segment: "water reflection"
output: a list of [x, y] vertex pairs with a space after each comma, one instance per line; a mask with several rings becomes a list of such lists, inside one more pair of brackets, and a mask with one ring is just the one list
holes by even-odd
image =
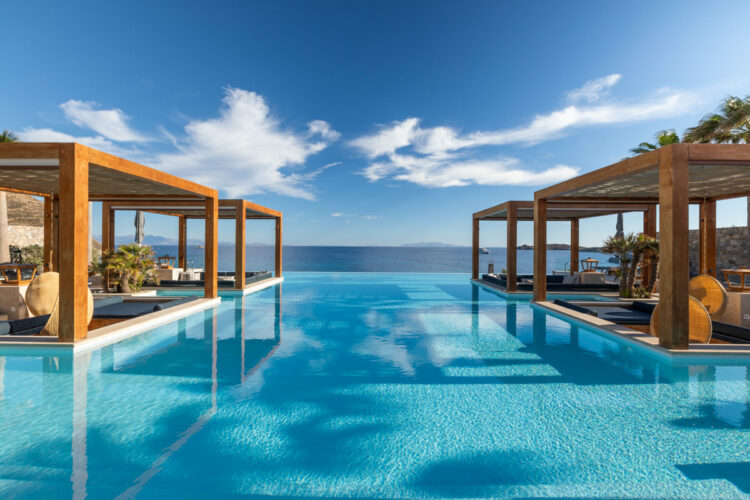
[[[247, 303], [254, 297], [238, 297], [217, 307], [99, 350], [78, 355], [50, 351], [44, 356], [30, 356], [29, 352], [6, 351], [0, 359], [0, 416], [4, 423], [0, 428], [0, 455], [7, 466], [3, 475], [16, 481], [0, 481], [0, 496], [11, 491], [17, 496], [100, 497], [131, 498], [141, 490], [173, 454], [189, 442], [217, 413], [219, 387], [241, 384], [270, 357], [281, 342], [281, 290], [269, 290], [269, 300], [254, 300], [250, 308]], [[114, 488], [116, 484], [131, 485], [125, 492]]]
[[491, 296], [483, 302], [479, 287], [472, 284], [471, 316], [472, 336], [478, 339], [482, 317], [489, 318], [526, 346], [520, 350], [537, 356], [561, 375], [563, 382], [581, 385], [651, 384], [655, 394], [659, 394], [662, 384], [668, 384], [675, 396], [698, 404], [701, 409], [700, 414], [693, 417], [672, 420], [669, 424], [681, 427], [750, 429], [750, 367], [746, 362], [738, 361], [736, 366], [725, 360], [724, 364], [688, 364], [675, 362], [649, 354], [642, 349], [625, 344], [579, 325], [548, 314], [543, 309], [533, 306], [523, 308], [525, 315], [519, 318], [518, 302], [510, 300], [500, 303]]

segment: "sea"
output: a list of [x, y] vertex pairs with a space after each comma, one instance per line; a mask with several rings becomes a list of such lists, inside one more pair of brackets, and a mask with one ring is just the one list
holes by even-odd
[[[394, 247], [372, 246], [283, 246], [283, 271], [304, 272], [392, 272], [427, 273], [471, 273], [471, 247]], [[246, 270], [251, 271], [274, 270], [274, 248], [270, 246], [248, 246], [246, 252]], [[506, 248], [489, 247], [489, 254], [480, 254], [480, 273], [486, 273], [490, 262], [494, 263], [495, 272], [501, 272], [506, 266]], [[547, 250], [547, 271], [565, 270], [570, 258], [570, 250]], [[218, 245], [218, 271], [234, 271], [234, 245]], [[518, 274], [533, 274], [533, 250], [517, 250]], [[187, 252], [187, 268], [204, 268], [204, 249], [189, 245]], [[607, 262], [609, 256], [598, 252], [580, 252], [580, 259], [593, 258], [600, 261], [600, 268], [613, 266]], [[153, 250], [157, 256], [168, 255], [177, 256], [177, 246], [155, 245]]]

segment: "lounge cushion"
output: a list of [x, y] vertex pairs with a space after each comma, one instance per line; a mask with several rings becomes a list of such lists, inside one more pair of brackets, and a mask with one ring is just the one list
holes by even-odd
[[552, 302], [555, 304], [581, 313], [588, 314], [597, 318], [598, 314], [596, 311], [559, 299], [556, 299]]
[[10, 325], [10, 334], [15, 335], [22, 334], [24, 331], [38, 328], [41, 329], [46, 325], [51, 315], [42, 315], [28, 318], [9, 321]]
[[189, 297], [185, 297], [167, 302], [158, 304], [154, 306], [153, 311], [158, 311], [166, 309], [180, 305], [197, 300], [200, 297], [196, 296], [191, 296]]
[[634, 310], [641, 311], [647, 313], [652, 314], [657, 304], [656, 303], [652, 303], [640, 301], [632, 301], [632, 309]]
[[750, 328], [748, 328], [737, 325], [715, 321], [712, 322], [713, 332], [722, 335], [745, 341], [750, 342]]

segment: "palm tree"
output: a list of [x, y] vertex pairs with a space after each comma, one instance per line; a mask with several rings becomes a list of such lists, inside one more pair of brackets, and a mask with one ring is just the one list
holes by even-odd
[[[8, 226], [7, 199], [7, 193], [4, 191], [0, 191], [0, 262], [10, 262]], [[5, 130], [0, 133], [0, 143], [6, 143], [15, 142], [18, 140], [16, 135], [12, 132], [8, 130]]]
[[[728, 143], [737, 144], [741, 143], [750, 144], [750, 96], [746, 96], [744, 99], [736, 96], [729, 96], [724, 99], [715, 113], [705, 115], [696, 126], [687, 129], [683, 137], [684, 142], [703, 143]], [[747, 196], [747, 231], [750, 238], [750, 196]], [[750, 245], [746, 245], [747, 249], [747, 259], [750, 263]]]
[[658, 149], [665, 146], [672, 144], [680, 143], [680, 138], [674, 129], [665, 130], [660, 131], [655, 135], [656, 143], [642, 142], [636, 147], [629, 150], [634, 154], [632, 155], [637, 155]]
[[103, 264], [92, 268], [96, 272], [102, 272], [111, 271], [113, 275], [113, 281], [117, 283], [119, 292], [128, 293], [140, 290], [144, 282], [150, 280], [158, 282], [157, 266], [153, 258], [153, 249], [149, 246], [142, 246], [135, 243], [120, 246], [118, 250], [102, 257]]

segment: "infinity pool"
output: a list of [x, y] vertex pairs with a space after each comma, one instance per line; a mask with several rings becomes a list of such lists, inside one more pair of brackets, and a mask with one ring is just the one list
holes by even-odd
[[284, 284], [243, 298], [226, 296], [220, 306], [100, 350], [77, 356], [0, 350], [0, 497], [57, 498], [214, 498], [245, 495], [260, 497], [466, 497], [521, 496], [740, 497], [750, 495], [750, 364], [736, 361], [728, 364], [675, 365], [546, 313], [524, 301], [508, 301], [473, 285], [462, 275], [354, 274], [289, 274]]

